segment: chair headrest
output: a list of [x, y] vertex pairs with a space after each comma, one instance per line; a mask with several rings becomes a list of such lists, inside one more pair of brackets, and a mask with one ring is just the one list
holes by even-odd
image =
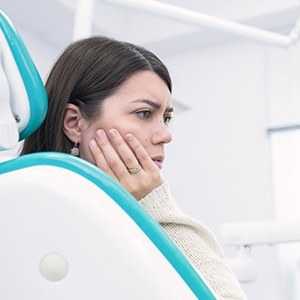
[[44, 85], [38, 72], [20, 36], [7, 16], [0, 10], [0, 150], [12, 149], [20, 141], [24, 139], [35, 131], [41, 124], [46, 116], [47, 108], [47, 97]]

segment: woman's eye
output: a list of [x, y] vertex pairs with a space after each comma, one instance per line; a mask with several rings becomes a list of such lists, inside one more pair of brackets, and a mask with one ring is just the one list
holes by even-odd
[[144, 111], [140, 111], [136, 112], [136, 114], [139, 118], [144, 119], [149, 119], [151, 115], [151, 111], [147, 110], [142, 110]]
[[167, 126], [168, 125], [172, 122], [173, 117], [171, 116], [168, 116], [164, 117], [164, 122]]

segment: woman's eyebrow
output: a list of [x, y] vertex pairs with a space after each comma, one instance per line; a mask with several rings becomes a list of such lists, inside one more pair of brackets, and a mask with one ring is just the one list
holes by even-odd
[[145, 103], [157, 109], [158, 109], [162, 106], [161, 105], [151, 100], [145, 99], [138, 99], [131, 102], [132, 103], [139, 103], [137, 102]]
[[[151, 100], [147, 99], [138, 99], [131, 102], [132, 103], [139, 103], [137, 102], [145, 103], [157, 109], [160, 109], [161, 107], [161, 105]], [[170, 107], [166, 109], [166, 112], [172, 112], [174, 111], [173, 107]]]

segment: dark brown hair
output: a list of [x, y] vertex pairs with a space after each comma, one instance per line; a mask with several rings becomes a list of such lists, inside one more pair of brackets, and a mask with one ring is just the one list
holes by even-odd
[[69, 152], [72, 146], [72, 142], [65, 136], [62, 129], [64, 114], [64, 108], [67, 103], [72, 103], [79, 107], [85, 118], [92, 119], [100, 115], [103, 100], [115, 93], [122, 84], [134, 74], [139, 71], [151, 70], [157, 74], [166, 84], [171, 92], [172, 88], [171, 78], [167, 69], [157, 56], [145, 49], [127, 42], [123, 42], [100, 36], [96, 36], [77, 41], [69, 45], [55, 63], [50, 73], [46, 83], [46, 89], [48, 97], [48, 110], [47, 115], [43, 123], [38, 130], [25, 140], [21, 154], [44, 151], [50, 151]]

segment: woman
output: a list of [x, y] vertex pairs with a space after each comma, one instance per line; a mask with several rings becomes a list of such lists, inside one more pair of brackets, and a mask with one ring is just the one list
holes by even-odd
[[79, 156], [97, 166], [117, 181], [135, 197], [139, 202], [161, 225], [213, 289], [219, 299], [247, 299], [237, 280], [229, 268], [218, 243], [211, 232], [203, 225], [182, 213], [170, 194], [167, 182], [163, 180], [160, 172], [165, 156], [163, 147], [173, 139], [168, 128], [173, 112], [171, 95], [172, 83], [167, 69], [155, 55], [147, 50], [129, 43], [116, 41], [105, 37], [91, 37], [74, 43], [67, 47], [53, 67], [46, 84], [49, 101], [49, 110], [46, 118], [40, 129], [25, 141], [22, 154], [43, 151], [60, 151]]

